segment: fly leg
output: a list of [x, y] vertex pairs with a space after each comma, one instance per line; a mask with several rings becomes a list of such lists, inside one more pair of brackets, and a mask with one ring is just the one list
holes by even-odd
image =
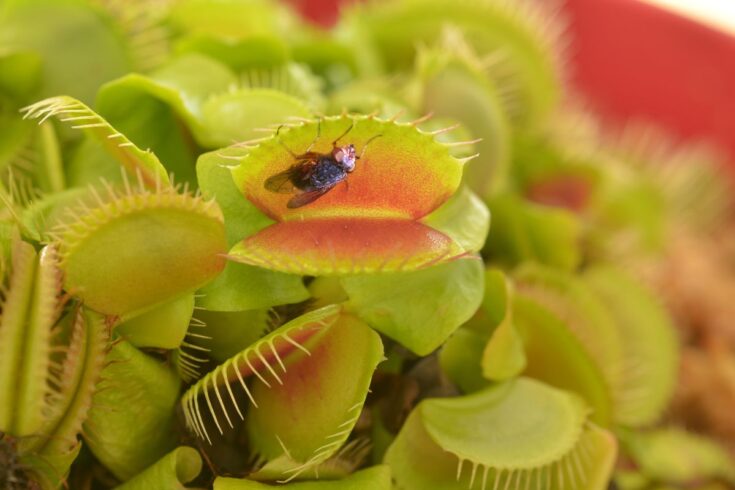
[[276, 138], [278, 142], [294, 159], [298, 158], [298, 155], [296, 154], [282, 142], [279, 135], [280, 131], [284, 126], [282, 123], [277, 129], [275, 135]]
[[309, 153], [318, 139], [319, 139], [321, 132], [321, 125], [322, 119], [321, 116], [318, 120], [316, 135], [306, 150], [305, 153]]

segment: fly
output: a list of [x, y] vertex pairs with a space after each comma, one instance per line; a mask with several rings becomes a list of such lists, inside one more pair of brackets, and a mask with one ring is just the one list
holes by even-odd
[[[265, 181], [264, 186], [269, 191], [286, 194], [296, 193], [287, 203], [287, 207], [292, 209], [301, 207], [313, 202], [328, 192], [343, 180], [348, 185], [347, 176], [355, 170], [356, 163], [364, 154], [365, 150], [370, 142], [381, 135], [374, 136], [367, 141], [360, 155], [356, 155], [356, 150], [353, 144], [338, 146], [338, 142], [352, 130], [354, 123], [349, 126], [345, 132], [332, 142], [332, 150], [328, 153], [310, 151], [320, 136], [321, 126], [321, 120], [317, 127], [317, 135], [303, 154], [295, 154], [281, 142], [281, 144], [295, 160], [294, 164], [286, 170], [270, 177]], [[281, 127], [276, 132], [276, 138]]]

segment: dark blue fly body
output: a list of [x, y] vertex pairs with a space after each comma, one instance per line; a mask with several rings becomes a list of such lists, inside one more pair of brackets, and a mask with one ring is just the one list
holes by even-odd
[[330, 157], [321, 157], [318, 161], [310, 175], [309, 182], [310, 187], [314, 189], [319, 189], [324, 187], [333, 186], [344, 180], [347, 176], [347, 171], [341, 163], [339, 163]]

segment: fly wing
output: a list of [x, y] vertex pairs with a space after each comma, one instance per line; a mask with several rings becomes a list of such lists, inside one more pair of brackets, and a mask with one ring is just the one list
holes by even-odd
[[292, 180], [293, 168], [286, 169], [287, 170], [274, 175], [265, 180], [264, 185], [265, 189], [277, 193], [290, 193], [294, 191], [295, 187]]
[[303, 160], [284, 171], [270, 177], [264, 182], [264, 186], [267, 190], [278, 193], [291, 193], [308, 183], [310, 175], [314, 168], [314, 161], [310, 160]]
[[334, 185], [317, 189], [303, 192], [296, 195], [288, 201], [287, 206], [288, 208], [292, 209], [301, 207], [313, 202], [322, 196], [334, 187]]

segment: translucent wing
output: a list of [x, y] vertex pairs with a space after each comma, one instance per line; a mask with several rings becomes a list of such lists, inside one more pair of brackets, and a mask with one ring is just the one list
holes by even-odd
[[292, 209], [301, 207], [315, 201], [334, 187], [334, 185], [325, 187], [319, 189], [308, 191], [303, 192], [298, 194], [291, 198], [287, 204], [287, 207]]
[[281, 172], [270, 177], [264, 182], [265, 189], [277, 193], [291, 193], [296, 189], [292, 179], [293, 173], [293, 168], [289, 168], [288, 170]]
[[286, 170], [270, 177], [264, 182], [264, 186], [267, 190], [278, 193], [291, 193], [298, 189], [302, 189], [308, 184], [310, 176], [315, 166], [315, 160], [304, 158], [297, 163]]

